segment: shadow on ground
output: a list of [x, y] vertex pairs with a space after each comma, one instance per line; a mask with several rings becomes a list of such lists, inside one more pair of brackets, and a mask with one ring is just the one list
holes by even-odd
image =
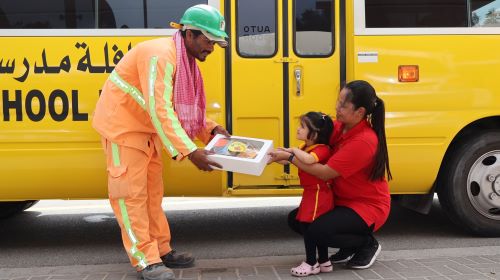
[[[0, 247], [2, 251], [0, 262], [4, 267], [22, 267], [54, 265], [121, 263], [128, 261], [121, 244], [119, 229], [112, 213], [52, 215], [36, 212], [26, 212], [12, 218], [0, 220]], [[297, 255], [303, 254], [303, 245], [301, 237], [290, 231], [286, 223], [287, 214], [294, 207], [262, 207], [256, 208], [213, 209], [173, 211], [167, 213], [171, 226], [174, 248], [191, 251], [199, 258], [232, 258], [248, 256]], [[401, 207], [394, 205], [389, 219], [386, 224], [376, 235], [385, 250], [405, 250], [435, 248], [453, 248], [483, 246], [500, 246], [500, 239], [479, 238], [468, 234], [450, 222], [444, 215], [436, 201], [429, 215], [423, 215]]]

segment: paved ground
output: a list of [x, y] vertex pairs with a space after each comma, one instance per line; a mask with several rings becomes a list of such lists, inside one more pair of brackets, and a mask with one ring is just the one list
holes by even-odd
[[[340, 265], [335, 266], [333, 272], [307, 277], [307, 279], [361, 280], [366, 279], [384, 279], [399, 280], [403, 279], [420, 280], [438, 280], [442, 279], [455, 280], [500, 279], [500, 247], [489, 247], [414, 250], [388, 251], [382, 252], [379, 258], [371, 268], [363, 270], [355, 270], [347, 269]], [[300, 279], [289, 275], [290, 268], [300, 263], [304, 256], [274, 256], [272, 257], [263, 257], [232, 259], [198, 260], [195, 268], [180, 270], [175, 270], [177, 279], [203, 280], [277, 280]], [[128, 280], [136, 279], [136, 274], [128, 264], [109, 264], [105, 265], [88, 265], [28, 268], [0, 268], [0, 280], [47, 280], [51, 279], [70, 280]]]

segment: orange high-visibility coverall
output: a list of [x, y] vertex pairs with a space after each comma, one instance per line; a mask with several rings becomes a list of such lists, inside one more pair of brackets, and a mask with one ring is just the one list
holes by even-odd
[[[161, 206], [163, 191], [161, 151], [162, 144], [174, 159], [179, 160], [196, 150], [196, 146], [183, 129], [173, 108], [172, 100], [176, 69], [176, 48], [172, 38], [161, 38], [140, 43], [129, 51], [116, 66], [103, 87], [101, 95], [97, 103], [92, 123], [93, 127], [101, 134], [107, 161], [109, 199], [121, 229], [123, 243], [133, 266], [140, 270], [151, 264], [162, 262], [160, 257], [171, 251], [170, 242], [170, 231], [168, 222]], [[197, 138], [206, 143], [210, 138], [210, 134], [217, 124], [207, 119], [206, 126]]]

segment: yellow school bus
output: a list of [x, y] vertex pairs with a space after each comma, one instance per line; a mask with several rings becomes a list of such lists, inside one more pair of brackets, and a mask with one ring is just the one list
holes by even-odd
[[[187, 7], [200, 3], [213, 5], [225, 15], [230, 47], [216, 50], [204, 63], [200, 63], [206, 87], [208, 116], [227, 127], [231, 134], [273, 140], [275, 146], [296, 146], [295, 133], [300, 115], [311, 110], [321, 111], [334, 115], [334, 105], [342, 82], [362, 78], [372, 83], [387, 105], [386, 121], [391, 167], [394, 178], [390, 185], [394, 199], [421, 212], [428, 212], [434, 195], [438, 194], [442, 207], [453, 221], [468, 230], [481, 235], [500, 235], [500, 51], [500, 0], [450, 0], [436, 1], [414, 0], [233, 0], [170, 0], [69, 0], [64, 1], [0, 0], [0, 88], [1, 92], [0, 177], [0, 216], [8, 216], [27, 208], [39, 199], [90, 199], [107, 197], [105, 162], [98, 135], [91, 127], [92, 113], [102, 85], [123, 55], [140, 41], [161, 36], [172, 36], [175, 30], [168, 27], [170, 21], [177, 21]], [[166, 195], [217, 196], [300, 195], [296, 169], [275, 164], [268, 166], [260, 177], [219, 171], [208, 173], [199, 172], [188, 161], [176, 162], [164, 155]]]

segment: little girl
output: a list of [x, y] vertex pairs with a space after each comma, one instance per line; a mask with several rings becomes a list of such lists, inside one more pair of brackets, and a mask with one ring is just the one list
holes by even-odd
[[[300, 265], [291, 269], [291, 274], [295, 276], [307, 276], [311, 274], [317, 274], [320, 272], [328, 272], [332, 271], [332, 265], [328, 258], [328, 247], [324, 246], [318, 246], [308, 238], [306, 232], [308, 227], [316, 218], [329, 211], [333, 208], [333, 195], [330, 184], [299, 169], [298, 174], [300, 179], [300, 183], [304, 190], [296, 218], [300, 223], [305, 245], [306, 253], [306, 261]], [[309, 112], [299, 118], [301, 122], [297, 132], [297, 139], [305, 142], [298, 148], [281, 149], [291, 153], [288, 162], [292, 161], [294, 157], [298, 160], [307, 164], [320, 163], [325, 164], [331, 156], [331, 152], [328, 145], [331, 134], [333, 130], [333, 123], [330, 117], [320, 112]], [[318, 253], [318, 258], [316, 258], [316, 248]]]

